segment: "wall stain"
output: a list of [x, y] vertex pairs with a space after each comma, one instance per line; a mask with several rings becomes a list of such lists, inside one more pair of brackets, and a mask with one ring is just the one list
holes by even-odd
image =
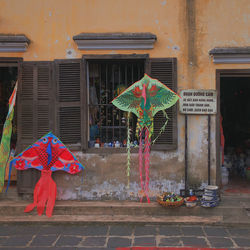
[[187, 56], [188, 74], [189, 82], [193, 85], [195, 81], [195, 76], [197, 64], [196, 45], [196, 12], [195, 5], [196, 1], [194, 0], [186, 0], [186, 7], [185, 11], [186, 21], [186, 27], [187, 47]]

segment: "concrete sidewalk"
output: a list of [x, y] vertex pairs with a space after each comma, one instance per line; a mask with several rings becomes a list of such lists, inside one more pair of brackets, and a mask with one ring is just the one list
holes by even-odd
[[150, 204], [131, 201], [56, 201], [53, 215], [50, 219], [44, 215], [38, 217], [36, 210], [26, 214], [23, 212], [25, 207], [33, 201], [26, 201], [14, 198], [10, 199], [3, 194], [0, 195], [0, 222], [5, 223], [36, 223], [38, 222], [46, 224], [51, 223], [72, 223], [76, 224], [97, 223], [134, 223], [139, 224], [143, 223], [172, 224], [195, 224], [226, 225], [240, 225], [244, 226], [250, 225], [250, 194], [224, 195], [222, 194], [219, 206], [212, 208], [204, 208], [199, 205], [193, 208], [188, 208], [184, 206], [176, 208], [168, 208], [160, 206], [156, 201], [152, 201]]

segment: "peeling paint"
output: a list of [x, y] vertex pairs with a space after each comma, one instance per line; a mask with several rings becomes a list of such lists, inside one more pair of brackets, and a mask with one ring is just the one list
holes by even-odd
[[180, 51], [180, 47], [176, 45], [171, 48], [174, 50]]
[[154, 156], [156, 156], [162, 160], [169, 160], [174, 158], [178, 158], [179, 153], [177, 151], [175, 152], [164, 152], [156, 151], [152, 151], [151, 153], [151, 157]]
[[250, 14], [243, 14], [242, 16], [245, 23], [248, 23], [250, 20]]
[[[58, 186], [60, 190], [58, 194], [58, 199], [69, 199], [92, 200], [118, 199], [121, 200], [137, 200], [140, 192], [140, 182], [138, 166], [138, 154], [136, 153], [131, 154], [130, 188], [127, 188], [126, 163], [127, 157], [127, 153], [107, 155], [91, 154], [86, 154], [75, 150], [74, 154], [83, 164], [85, 168], [81, 175], [75, 175], [73, 176], [66, 174], [55, 173], [54, 177], [56, 182], [58, 179]], [[154, 197], [158, 194], [164, 191], [168, 191], [177, 192], [184, 187], [184, 169], [183, 162], [179, 162], [179, 158], [183, 158], [178, 151], [169, 152], [167, 153], [152, 151], [151, 153], [150, 176], [150, 181], [149, 185], [150, 189], [150, 196]]]
[[168, 38], [169, 42], [172, 43], [173, 43], [173, 42], [172, 38]]
[[[190, 146], [192, 149], [192, 151], [195, 151], [197, 155], [198, 156], [202, 157], [202, 155], [201, 155], [204, 145], [207, 145], [207, 137], [205, 136], [207, 133], [207, 129], [206, 118], [208, 117], [206, 117], [202, 116], [204, 117], [199, 117], [199, 119], [198, 121], [191, 121], [190, 119], [189, 138], [190, 142]], [[194, 118], [198, 118], [197, 116], [194, 116]], [[198, 124], [199, 121], [199, 126], [197, 126]]]
[[161, 2], [161, 5], [164, 6], [166, 5], [167, 1], [165, 0]]
[[[79, 186], [75, 188], [69, 189], [71, 188], [66, 188], [58, 187], [58, 192], [57, 199], [60, 200], [104, 200], [108, 199], [127, 200], [138, 200], [140, 196], [140, 185], [136, 182], [131, 182], [129, 188], [124, 184], [116, 182], [111, 183], [107, 181], [105, 181], [98, 185], [93, 184], [93, 186], [90, 191], [86, 190], [84, 186]], [[184, 182], [176, 183], [178, 182], [162, 179], [160, 180], [156, 180], [150, 181], [149, 190], [149, 196], [154, 199], [159, 194], [166, 191], [170, 192], [179, 193], [180, 189], [184, 189]]]
[[77, 54], [75, 50], [73, 49], [66, 49], [66, 58], [70, 59], [71, 58], [76, 58]]

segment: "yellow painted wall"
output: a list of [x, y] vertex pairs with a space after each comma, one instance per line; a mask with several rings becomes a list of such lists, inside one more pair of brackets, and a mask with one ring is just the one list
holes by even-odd
[[[26, 53], [0, 53], [0, 57], [23, 57], [24, 61], [49, 60], [71, 58], [80, 58], [84, 54], [129, 54], [133, 53], [142, 54], [148, 53], [152, 57], [177, 57], [178, 69], [178, 89], [196, 88], [201, 89], [216, 89], [215, 69], [237, 69], [250, 68], [250, 64], [222, 64], [214, 65], [208, 51], [216, 47], [237, 47], [250, 46], [250, 0], [244, 0], [0, 0], [0, 33], [7, 34], [24, 34], [32, 41]], [[150, 32], [158, 36], [154, 49], [150, 50], [99, 51], [79, 51], [72, 37], [83, 32]], [[189, 143], [190, 175], [195, 180], [205, 183], [207, 176], [206, 164], [207, 154], [207, 116], [189, 116]], [[165, 166], [166, 161], [174, 159], [180, 170], [179, 176], [172, 177], [176, 179], [184, 177], [184, 116], [178, 115], [178, 134], [179, 146], [176, 152], [165, 153], [166, 157], [158, 157], [160, 165]], [[215, 181], [216, 163], [215, 130], [216, 117], [212, 116], [212, 168], [213, 184]], [[157, 172], [157, 168], [155, 174], [158, 179]]]
[[[154, 1], [136, 0], [138, 1], [130, 0], [125, 1], [123, 0], [59, 0], [1, 0], [0, 14], [1, 18], [0, 27], [1, 33], [22, 33], [28, 36], [32, 42], [28, 51], [22, 55], [25, 60], [52, 60], [55, 58], [59, 59], [67, 57], [67, 49], [71, 49], [75, 50], [75, 56], [80, 57], [83, 52], [78, 51], [72, 37], [82, 32], [151, 32], [156, 34], [159, 38], [156, 48], [152, 51], [152, 55], [157, 57], [162, 55], [162, 52], [167, 53], [172, 56], [176, 56], [177, 52], [173, 50], [173, 46], [181, 47], [182, 34], [178, 32], [175, 25], [179, 23], [180, 13], [178, 6], [182, 2], [177, 0], [173, 1], [159, 0]], [[127, 51], [118, 51], [115, 53], [132, 53]], [[107, 53], [107, 51], [99, 51], [96, 53]], [[140, 52], [145, 53], [145, 51]]]
[[[135, 0], [37, 0], [0, 0], [0, 34], [24, 34], [32, 41], [26, 53], [0, 53], [1, 56], [23, 57], [25, 61], [62, 59], [69, 57], [80, 58], [82, 54], [137, 53], [149, 53], [151, 57], [178, 57], [178, 84], [180, 88], [192, 87], [199, 88], [214, 88], [214, 82], [213, 74], [215, 67], [221, 69], [221, 65], [214, 66], [208, 55], [209, 50], [218, 46], [248, 46], [250, 41], [249, 31], [250, 17], [250, 0]], [[153, 50], [98, 51], [79, 51], [72, 37], [82, 32], [151, 32], [157, 35], [157, 41]], [[248, 65], [223, 65], [223, 68], [248, 68]], [[194, 19], [188, 22], [191, 13], [187, 13], [189, 4], [193, 10]], [[193, 43], [192, 57], [194, 61], [190, 62], [190, 48], [189, 43]], [[72, 55], [67, 54], [68, 50], [72, 50]], [[209, 73], [211, 79], [206, 79]]]

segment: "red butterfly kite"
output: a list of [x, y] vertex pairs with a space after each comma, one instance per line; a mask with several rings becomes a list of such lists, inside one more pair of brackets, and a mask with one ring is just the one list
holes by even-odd
[[51, 177], [52, 171], [62, 170], [72, 174], [80, 173], [79, 172], [85, 168], [79, 162], [76, 158], [56, 136], [51, 133], [48, 133], [13, 159], [10, 164], [19, 170], [25, 170], [30, 168], [34, 168], [41, 171], [41, 176], [35, 187], [34, 192], [34, 202], [26, 207], [25, 212], [29, 212], [33, 210], [37, 205], [37, 211], [39, 215], [42, 215], [47, 202], [46, 214], [48, 217], [52, 216], [54, 206], [56, 197], [56, 184]]

